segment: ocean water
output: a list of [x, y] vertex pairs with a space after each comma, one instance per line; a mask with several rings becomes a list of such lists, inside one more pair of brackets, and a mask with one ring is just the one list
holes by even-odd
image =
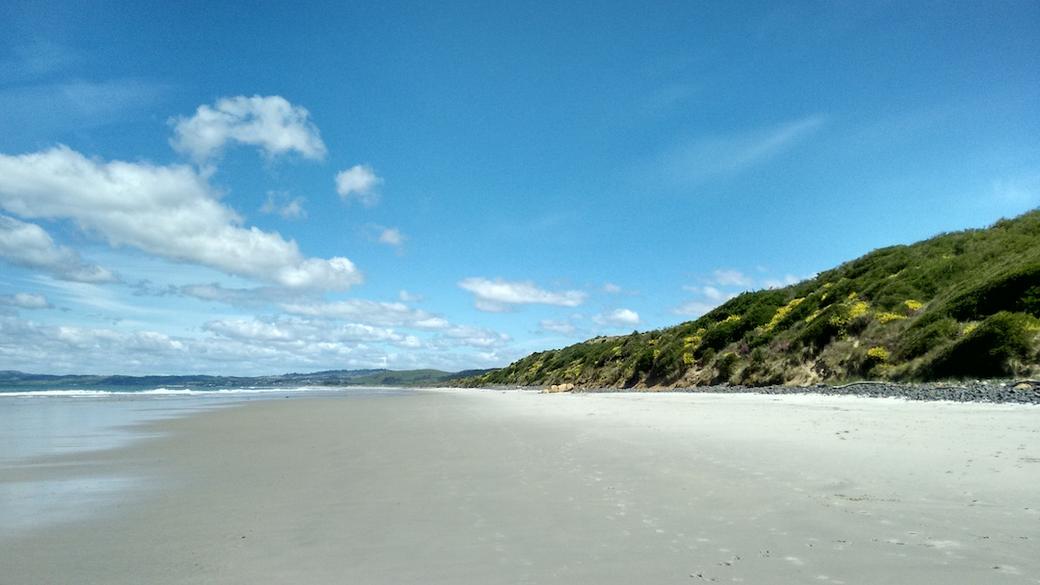
[[90, 514], [107, 513], [121, 501], [147, 490], [148, 477], [125, 469], [115, 474], [108, 465], [98, 464], [94, 455], [149, 436], [144, 423], [182, 416], [203, 410], [226, 407], [246, 401], [305, 397], [318, 395], [350, 397], [393, 396], [409, 392], [398, 388], [361, 388], [300, 387], [296, 388], [222, 388], [199, 390], [187, 388], [155, 388], [135, 390], [65, 389], [0, 390], [0, 541], [44, 525], [73, 521]]

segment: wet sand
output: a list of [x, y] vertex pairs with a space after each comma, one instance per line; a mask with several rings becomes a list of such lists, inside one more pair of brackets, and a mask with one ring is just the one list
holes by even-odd
[[644, 583], [1040, 583], [1040, 408], [1032, 406], [940, 403], [845, 397], [665, 394], [542, 395], [523, 392], [425, 391], [406, 396], [267, 400], [147, 424], [146, 431], [159, 435], [116, 450], [44, 460], [5, 471], [0, 480], [32, 482], [73, 464], [102, 477], [134, 477], [138, 483], [117, 500], [86, 514], [0, 539], [0, 583], [385, 583], [389, 584]]

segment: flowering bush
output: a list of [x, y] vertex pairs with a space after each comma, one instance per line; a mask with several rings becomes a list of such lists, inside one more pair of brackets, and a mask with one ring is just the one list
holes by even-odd
[[876, 314], [876, 318], [880, 323], [885, 324], [894, 321], [907, 319], [907, 316], [901, 314], [889, 312], [881, 312]]
[[863, 316], [869, 312], [870, 306], [868, 302], [864, 301], [855, 301], [849, 306], [848, 318], [851, 320]]
[[778, 309], [769, 322], [765, 326], [765, 331], [771, 331], [781, 322], [800, 304], [805, 300], [801, 297], [797, 297]]
[[889, 360], [890, 356], [890, 352], [885, 348], [880, 346], [870, 347], [867, 352], [867, 356], [872, 359], [879, 362], [885, 362]]

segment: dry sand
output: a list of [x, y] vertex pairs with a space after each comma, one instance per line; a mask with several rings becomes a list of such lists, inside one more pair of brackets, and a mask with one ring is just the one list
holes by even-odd
[[[541, 395], [522, 392], [426, 391], [408, 396], [365, 398], [306, 398], [255, 402], [148, 425], [163, 436], [73, 462], [106, 472], [129, 471], [150, 478], [140, 489], [89, 517], [40, 528], [0, 543], [0, 582], [6, 584], [319, 583], [456, 584], [859, 583], [1040, 583], [1040, 407], [911, 402], [847, 397], [660, 394]], [[49, 466], [39, 464], [21, 473], [46, 475]]]

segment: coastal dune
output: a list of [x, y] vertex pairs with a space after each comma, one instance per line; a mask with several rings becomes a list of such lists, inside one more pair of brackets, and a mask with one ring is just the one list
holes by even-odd
[[82, 464], [143, 475], [141, 484], [116, 503], [88, 516], [40, 527], [0, 540], [0, 581], [7, 583], [441, 583], [445, 584], [588, 583], [1040, 583], [1040, 408], [1034, 406], [924, 402], [846, 397], [670, 394], [542, 394], [519, 392], [438, 390], [392, 396], [320, 397], [258, 401], [147, 424], [150, 437], [126, 447], [82, 457]]

